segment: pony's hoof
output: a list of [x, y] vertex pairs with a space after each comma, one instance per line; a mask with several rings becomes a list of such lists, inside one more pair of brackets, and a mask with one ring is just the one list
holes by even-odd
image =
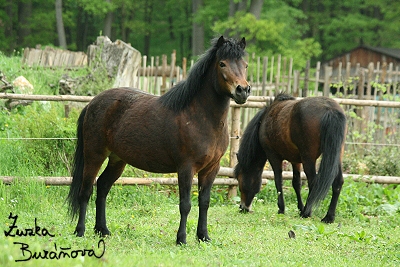
[[320, 221], [328, 224], [329, 224], [333, 223], [335, 219], [335, 218], [336, 217], [327, 215]]
[[209, 242], [212, 240], [207, 236], [209, 235], [203, 236], [202, 237], [198, 235], [198, 241], [201, 242]]
[[283, 210], [278, 210], [278, 214], [285, 214], [285, 211]]
[[185, 245], [187, 243], [186, 240], [186, 234], [187, 233], [183, 234], [178, 233], [177, 236], [176, 244], [179, 245]]
[[187, 244], [186, 241], [187, 240], [177, 240], [176, 243], [177, 246], [182, 246]]
[[95, 227], [94, 232], [95, 230], [95, 233], [102, 237], [106, 237], [111, 235], [110, 231], [106, 228], [100, 227]]
[[82, 237], [84, 236], [85, 228], [77, 227], [76, 228], [73, 234], [77, 236], [78, 237]]

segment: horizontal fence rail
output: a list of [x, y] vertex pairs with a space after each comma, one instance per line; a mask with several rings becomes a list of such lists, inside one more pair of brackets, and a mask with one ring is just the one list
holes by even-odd
[[[178, 178], [165, 178], [161, 177], [143, 178], [121, 177], [114, 183], [117, 185], [148, 185], [152, 184], [169, 185], [178, 185]], [[400, 184], [400, 177], [386, 176], [363, 175], [349, 174], [343, 174], [344, 179], [350, 179], [357, 182], [375, 183], [382, 184]], [[213, 185], [222, 185], [237, 186], [238, 183], [237, 179], [233, 178], [235, 169], [227, 167], [221, 167], [218, 173], [218, 176], [225, 176], [229, 178], [216, 178]], [[71, 185], [72, 177], [34, 177], [33, 180], [43, 182], [47, 185]], [[263, 171], [262, 176], [262, 183], [265, 184], [270, 180], [274, 179], [273, 171]], [[18, 177], [8, 176], [1, 176], [0, 178], [5, 184], [9, 184], [19, 179]], [[284, 180], [291, 180], [293, 176], [292, 172], [288, 171], [283, 171], [282, 176]], [[304, 172], [301, 172], [301, 178], [306, 181], [306, 176]], [[193, 182], [194, 186], [198, 184], [198, 179], [194, 177]]]
[[[64, 101], [79, 102], [89, 102], [95, 97], [91, 96], [86, 96], [64, 95], [38, 95], [22, 94], [0, 93], [0, 99], [30, 100], [35, 101], [53, 101], [60, 102]], [[366, 106], [377, 107], [400, 108], [400, 102], [391, 101], [371, 100], [348, 99], [346, 98], [332, 98], [340, 104], [345, 105]], [[267, 102], [274, 99], [274, 97], [266, 96], [250, 96], [245, 104], [237, 104], [233, 101], [231, 101], [230, 106], [233, 107], [244, 107], [261, 108], [265, 106]], [[299, 97], [295, 99], [302, 99], [302, 97]]]

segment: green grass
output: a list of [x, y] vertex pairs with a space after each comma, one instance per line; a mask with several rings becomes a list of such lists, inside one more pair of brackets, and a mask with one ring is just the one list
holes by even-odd
[[[328, 200], [325, 200], [311, 218], [303, 219], [298, 216], [293, 190], [286, 184], [285, 196], [287, 207], [285, 215], [277, 215], [276, 196], [274, 186], [269, 182], [258, 195], [253, 214], [239, 214], [237, 204], [224, 198], [226, 191], [224, 187], [214, 187], [209, 215], [208, 229], [212, 241], [208, 243], [198, 243], [195, 238], [198, 211], [196, 191], [193, 187], [192, 206], [188, 221], [188, 244], [184, 246], [176, 246], [175, 241], [179, 220], [178, 199], [175, 187], [149, 186], [114, 186], [110, 193], [107, 204], [107, 213], [108, 225], [112, 235], [104, 239], [106, 248], [105, 254], [100, 260], [93, 257], [80, 257], [73, 259], [47, 260], [32, 260], [24, 262], [24, 266], [220, 266], [399, 266], [400, 260], [400, 187], [362, 184], [347, 180], [339, 203], [336, 222], [330, 225], [322, 224], [320, 220], [326, 212]], [[76, 221], [70, 222], [64, 200], [68, 192], [68, 187], [47, 186], [25, 179], [10, 185], [0, 184], [0, 224], [3, 231], [8, 231], [12, 221], [8, 217], [11, 212], [18, 215], [17, 225], [19, 229], [35, 227], [34, 221], [37, 217], [37, 225], [45, 228], [56, 237], [5, 237], [0, 240], [0, 266], [20, 266], [15, 260], [24, 258], [17, 242], [28, 244], [31, 251], [55, 250], [55, 243], [59, 252], [61, 247], [69, 247], [73, 250], [84, 249], [94, 249], [98, 253], [97, 245], [100, 238], [93, 233], [95, 210], [93, 198], [89, 205], [85, 238], [76, 238], [73, 233]], [[296, 238], [289, 238], [287, 233], [291, 230], [295, 232]]]

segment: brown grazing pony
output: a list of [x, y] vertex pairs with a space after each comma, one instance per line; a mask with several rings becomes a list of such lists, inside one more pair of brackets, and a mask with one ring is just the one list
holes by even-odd
[[[285, 209], [282, 187], [282, 163], [285, 159], [293, 165], [293, 178], [292, 182], [298, 201], [298, 208], [302, 217], [311, 217], [312, 207], [325, 198], [331, 186], [333, 192], [328, 212], [322, 221], [331, 224], [335, 218], [336, 206], [343, 183], [341, 160], [344, 148], [344, 142], [346, 130], [346, 118], [344, 112], [337, 102], [327, 97], [310, 97], [299, 100], [284, 94], [279, 94], [271, 104], [258, 112], [248, 125], [242, 137], [238, 155], [238, 163], [235, 168], [235, 176], [238, 180], [241, 193], [241, 202], [240, 207], [242, 211], [249, 211], [254, 197], [259, 191], [261, 187], [261, 175], [267, 160], [271, 163], [274, 174], [275, 185], [278, 193], [278, 201], [279, 213], [284, 213]], [[301, 197], [301, 185], [300, 168], [302, 163], [307, 178], [309, 189], [306, 205], [304, 206]], [[322, 158], [318, 173], [316, 175], [316, 161], [322, 153]]]
[[77, 134], [78, 138], [73, 169], [73, 178], [68, 197], [72, 218], [79, 214], [78, 222], [75, 232], [77, 236], [83, 236], [85, 231], [85, 218], [88, 201], [92, 193], [97, 174], [104, 161], [108, 158], [108, 164], [97, 181], [96, 218], [95, 231], [103, 236], [111, 234], [106, 225], [105, 207], [107, 194], [114, 182], [119, 178], [127, 164], [150, 172], [163, 173], [177, 172], [180, 202], [179, 206], [181, 217], [176, 242], [178, 244], [186, 243], [186, 229], [187, 217], [191, 209], [191, 187], [194, 174], [198, 173], [199, 203], [199, 214], [197, 230], [197, 239], [204, 241], [210, 240], [207, 229], [207, 212], [209, 207], [211, 186], [219, 169], [220, 160], [227, 148], [229, 140], [227, 118], [231, 99], [240, 104], [245, 103], [250, 93], [250, 87], [246, 79], [247, 65], [243, 58], [245, 54], [245, 38], [239, 41], [221, 37], [213, 41], [212, 46], [192, 68], [186, 80], [179, 83], [165, 94], [159, 97], [130, 88], [118, 88], [105, 91], [96, 96], [83, 110], [78, 121]]

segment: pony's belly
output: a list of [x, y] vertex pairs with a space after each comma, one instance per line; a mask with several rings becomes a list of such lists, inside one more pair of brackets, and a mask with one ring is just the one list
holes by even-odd
[[150, 162], [146, 164], [128, 164], [134, 167], [138, 168], [142, 170], [154, 173], [175, 173], [177, 172], [176, 167], [169, 166], [160, 164], [158, 163]]
[[[146, 155], [142, 153], [138, 152], [139, 153], [135, 157], [131, 156], [127, 156], [121, 155], [120, 158], [133, 167], [146, 171], [156, 173], [176, 173], [177, 169], [176, 165], [172, 162], [166, 159], [168, 158], [162, 157], [158, 158], [158, 160], [151, 157], [146, 157]], [[163, 160], [160, 159], [165, 159]]]

